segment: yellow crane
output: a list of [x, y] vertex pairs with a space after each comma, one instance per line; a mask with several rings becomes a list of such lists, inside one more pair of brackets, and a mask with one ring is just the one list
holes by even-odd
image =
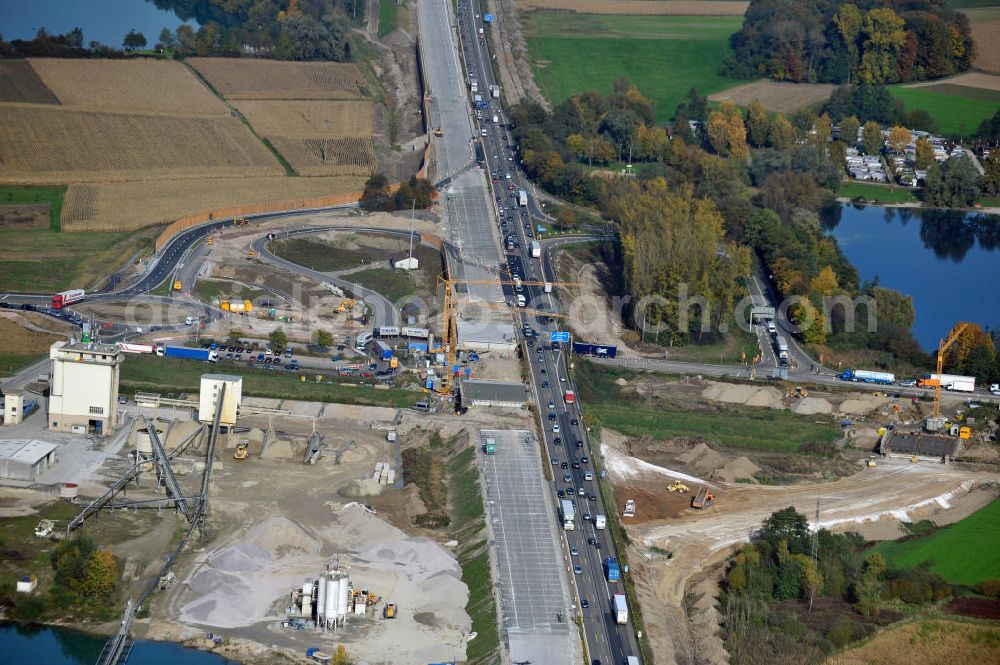
[[936, 368], [936, 378], [938, 379], [934, 388], [934, 409], [933, 414], [934, 418], [939, 418], [941, 414], [941, 384], [940, 377], [943, 372], [943, 368], [944, 356], [946, 352], [968, 328], [972, 327], [974, 324], [966, 322], [959, 322], [952, 330], [949, 336], [945, 339], [940, 340], [937, 353]]

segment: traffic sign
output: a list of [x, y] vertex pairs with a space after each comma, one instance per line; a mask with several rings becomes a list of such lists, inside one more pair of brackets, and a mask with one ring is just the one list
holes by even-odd
[[554, 331], [550, 333], [550, 342], [568, 343], [570, 340], [570, 333], [561, 331]]
[[483, 21], [487, 23], [491, 23], [493, 20], [493, 14], [489, 13], [483, 15]]

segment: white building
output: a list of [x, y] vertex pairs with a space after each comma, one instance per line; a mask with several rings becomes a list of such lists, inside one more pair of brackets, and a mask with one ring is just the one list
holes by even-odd
[[24, 391], [17, 389], [8, 389], [4, 395], [4, 413], [3, 420], [4, 424], [9, 426], [18, 425], [22, 420], [24, 408]]
[[35, 440], [6, 440], [0, 441], [0, 479], [34, 482], [42, 473], [56, 462], [56, 444]]
[[414, 256], [404, 255], [393, 256], [391, 260], [393, 268], [405, 270], [415, 270], [419, 268], [419, 260]]
[[201, 379], [199, 398], [199, 420], [204, 423], [213, 423], [221, 387], [225, 385], [225, 393], [220, 420], [220, 425], [232, 426], [236, 424], [242, 397], [242, 377], [234, 375], [214, 374], [202, 374]]
[[117, 424], [117, 399], [119, 388], [120, 365], [125, 355], [115, 345], [95, 343], [82, 343], [70, 344], [65, 341], [57, 341], [50, 349], [51, 368], [50, 395], [48, 402], [48, 425], [50, 429], [57, 431], [108, 436]]

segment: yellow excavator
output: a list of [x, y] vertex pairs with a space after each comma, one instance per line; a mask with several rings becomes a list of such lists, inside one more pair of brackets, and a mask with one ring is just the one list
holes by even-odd
[[433, 132], [434, 136], [438, 137], [442, 137], [444, 134], [444, 130], [440, 127], [436, 127], [438, 128], [434, 128]]
[[667, 491], [674, 493], [674, 492], [682, 494], [686, 494], [689, 490], [688, 486], [683, 483], [679, 480], [675, 480], [672, 484], [667, 486]]
[[356, 302], [354, 299], [349, 298], [345, 298], [337, 305], [334, 311], [337, 313], [342, 313], [352, 311], [356, 304]]
[[387, 603], [383, 609], [383, 617], [386, 619], [392, 619], [396, 618], [397, 612], [397, 608], [396, 604], [392, 603]]
[[243, 460], [247, 459], [248, 455], [248, 442], [242, 441], [237, 444], [234, 454], [234, 459], [239, 460]]

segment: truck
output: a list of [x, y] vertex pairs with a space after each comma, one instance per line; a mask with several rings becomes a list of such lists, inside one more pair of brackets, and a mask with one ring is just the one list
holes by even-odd
[[217, 362], [218, 356], [216, 351], [209, 349], [201, 349], [182, 347], [174, 347], [166, 346], [163, 351], [164, 357], [185, 359], [209, 362]]
[[532, 240], [530, 245], [531, 253], [531, 258], [541, 258], [541, 247], [540, 243], [536, 240]]
[[122, 342], [118, 342], [116, 345], [118, 349], [126, 353], [132, 353], [153, 354], [156, 350], [156, 346], [149, 344], [145, 344]]
[[490, 92], [493, 99], [499, 99], [500, 95], [500, 87], [497, 85], [490, 85]]
[[617, 347], [613, 345], [602, 345], [577, 342], [573, 342], [573, 352], [578, 355], [585, 356], [603, 358], [615, 358], [617, 353]]
[[306, 657], [315, 662], [328, 665], [332, 662], [332, 657], [326, 654], [316, 647], [310, 647], [306, 652]]
[[885, 385], [892, 385], [895, 381], [895, 377], [893, 373], [869, 371], [865, 370], [846, 370], [837, 376], [841, 380], [846, 381], [870, 383]]
[[544, 293], [551, 293], [553, 289], [553, 286], [551, 282], [544, 282], [543, 289]]
[[701, 509], [711, 507], [714, 502], [714, 493], [706, 486], [702, 486], [694, 498], [692, 498], [691, 504], [693, 508]]
[[596, 514], [594, 517], [594, 524], [595, 528], [601, 530], [606, 528], [607, 521], [605, 514]]
[[775, 347], [777, 351], [779, 361], [784, 365], [788, 363], [789, 359], [789, 350], [788, 343], [785, 337], [779, 334], [775, 336]]
[[74, 303], [82, 301], [85, 295], [85, 291], [81, 289], [71, 289], [54, 294], [51, 300], [52, 308], [57, 310]]
[[564, 530], [568, 531], [575, 530], [575, 509], [572, 501], [565, 499], [561, 500], [561, 506], [560, 511]]
[[474, 107], [477, 109], [481, 109], [483, 106], [483, 99], [481, 95], [477, 94], [473, 95], [474, 103]]
[[528, 206], [528, 196], [526, 190], [522, 190], [524, 189], [518, 191], [519, 206], [524, 207]]
[[942, 374], [927, 374], [918, 380], [917, 385], [924, 388], [933, 388], [939, 385], [943, 388], [963, 392], [973, 392], [975, 389], [975, 377], [958, 375]]
[[615, 594], [612, 598], [612, 611], [615, 616], [616, 623], [620, 625], [625, 625], [628, 621], [628, 610], [625, 594]]
[[499, 123], [499, 118], [497, 114], [493, 114], [492, 118], [492, 122], [495, 124]]
[[616, 582], [620, 580], [620, 568], [616, 558], [610, 556], [605, 559], [604, 565], [607, 582]]
[[623, 511], [623, 517], [635, 517], [636, 504], [635, 500], [631, 499], [627, 499], [625, 507]]
[[626, 664], [624, 665], [640, 665], [640, 662], [638, 657], [634, 656], [628, 656], [626, 659]]
[[571, 404], [575, 403], [575, 394], [573, 390], [566, 390], [564, 393], [564, 400], [566, 404]]
[[496, 439], [492, 438], [488, 438], [483, 446], [483, 450], [485, 455], [492, 455], [496, 454]]
[[472, 82], [471, 80], [470, 86], [471, 92], [476, 93], [479, 91], [478, 84], [474, 79]]

